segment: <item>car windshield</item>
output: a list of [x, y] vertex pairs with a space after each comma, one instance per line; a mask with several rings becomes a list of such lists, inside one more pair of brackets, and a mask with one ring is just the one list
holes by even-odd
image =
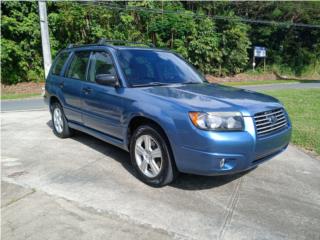
[[163, 85], [179, 83], [187, 84], [196, 83], [202, 83], [203, 81], [202, 77], [187, 63], [184, 60], [173, 53], [169, 52], [135, 49], [120, 49], [118, 52], [118, 59], [123, 72], [129, 84], [133, 87], [153, 85]]

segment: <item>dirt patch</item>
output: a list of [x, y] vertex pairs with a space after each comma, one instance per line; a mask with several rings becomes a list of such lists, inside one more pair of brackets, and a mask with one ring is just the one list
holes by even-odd
[[241, 73], [233, 76], [221, 77], [217, 77], [210, 75], [211, 74], [206, 75], [206, 79], [210, 82], [244, 82], [257, 81], [278, 80], [294, 80], [301, 81], [316, 80], [320, 80], [317, 76], [304, 77], [284, 76], [279, 74], [275, 72], [265, 72], [267, 73], [253, 74]]
[[280, 78], [276, 74], [272, 73], [268, 73], [256, 75], [251, 75], [243, 73], [232, 76], [222, 77], [217, 77], [210, 75], [206, 75], [206, 79], [210, 82], [241, 82], [256, 81], [275, 80], [279, 80]]
[[44, 86], [44, 82], [40, 83], [30, 82], [23, 82], [25, 83], [20, 83], [13, 85], [7, 85], [1, 84], [1, 93], [4, 94], [41, 94], [42, 90], [42, 89]]

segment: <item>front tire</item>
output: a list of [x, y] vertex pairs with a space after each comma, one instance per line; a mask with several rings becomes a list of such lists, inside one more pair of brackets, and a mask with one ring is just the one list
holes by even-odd
[[139, 178], [145, 183], [154, 187], [160, 187], [166, 185], [170, 183], [174, 180], [177, 175], [177, 172], [175, 168], [174, 162], [169, 144], [167, 142], [165, 137], [161, 131], [157, 126], [148, 125], [144, 125], [139, 127], [135, 130], [131, 139], [130, 145], [130, 149], [131, 161], [137, 173]]
[[54, 102], [51, 108], [52, 121], [53, 127], [53, 131], [55, 135], [61, 138], [66, 138], [71, 136], [72, 135], [72, 131], [69, 127], [65, 116], [61, 105], [60, 104], [56, 102], [55, 104]]

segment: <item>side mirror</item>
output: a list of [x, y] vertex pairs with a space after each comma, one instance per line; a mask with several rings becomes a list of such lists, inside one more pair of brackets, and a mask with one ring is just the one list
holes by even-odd
[[96, 74], [96, 79], [95, 79], [98, 84], [110, 86], [117, 86], [118, 84], [116, 76], [111, 74], [98, 74], [97, 76]]

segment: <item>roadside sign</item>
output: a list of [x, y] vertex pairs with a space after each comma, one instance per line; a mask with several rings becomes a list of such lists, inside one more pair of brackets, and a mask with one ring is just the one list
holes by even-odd
[[254, 49], [254, 57], [261, 58], [265, 58], [266, 56], [266, 48], [264, 47], [255, 46]]

